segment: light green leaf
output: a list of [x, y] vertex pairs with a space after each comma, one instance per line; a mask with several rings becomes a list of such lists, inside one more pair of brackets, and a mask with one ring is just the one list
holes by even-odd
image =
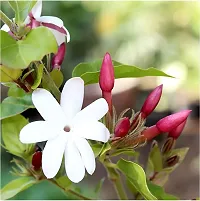
[[[141, 69], [135, 66], [125, 65], [118, 63], [120, 62], [113, 61], [114, 66], [115, 78], [115, 79], [122, 78], [138, 77], [153, 76], [160, 76], [173, 77], [155, 68]], [[85, 84], [86, 85], [96, 83], [98, 83], [99, 79], [99, 74], [101, 66], [102, 60], [100, 60], [90, 63], [81, 63], [77, 65], [74, 69], [72, 73], [72, 77], [80, 77], [84, 80]]]
[[110, 144], [108, 142], [103, 145], [99, 158], [100, 156], [101, 160], [104, 160], [106, 153], [106, 152], [110, 150], [111, 148]]
[[50, 75], [53, 80], [58, 88], [62, 85], [64, 77], [63, 79], [63, 75], [61, 71], [57, 69], [52, 69], [54, 70], [50, 72]]
[[16, 23], [20, 23], [24, 22], [25, 19], [28, 15], [32, 8], [36, 2], [37, 1], [30, 1], [32, 0], [26, 1], [20, 1], [14, 0], [16, 1], [9, 1], [9, 3], [11, 7], [15, 12], [15, 21]]
[[125, 159], [120, 159], [117, 164], [118, 167], [121, 171], [127, 178], [135, 188], [145, 199], [150, 200], [157, 200], [157, 198], [151, 194], [151, 193], [148, 188], [146, 181], [146, 176], [144, 171], [142, 167], [137, 164], [133, 162], [124, 160]]
[[147, 166], [147, 174], [151, 174], [153, 172], [158, 172], [162, 170], [163, 168], [163, 166], [162, 155], [157, 143], [155, 143], [149, 154]]
[[43, 57], [47, 54], [52, 53], [56, 53], [57, 51], [57, 43], [55, 38], [53, 34], [48, 28], [42, 27], [37, 27], [39, 28], [32, 29], [28, 34], [24, 40], [19, 40], [17, 41], [12, 38], [7, 32], [0, 30], [1, 36], [1, 52], [0, 50], [1, 58], [1, 63], [6, 66], [10, 68], [21, 69], [27, 68], [29, 64], [33, 61], [37, 61], [42, 60]]
[[1, 199], [4, 200], [11, 198], [16, 195], [20, 192], [30, 187], [34, 184], [37, 183], [37, 179], [36, 181], [33, 177], [21, 177], [17, 179], [12, 181], [5, 186], [1, 189]]
[[167, 193], [165, 193], [164, 189], [161, 187], [152, 183], [153, 182], [147, 181], [147, 183], [148, 187], [152, 194], [158, 198], [160, 200], [179, 200], [179, 198], [173, 195], [171, 195]]
[[33, 90], [37, 88], [40, 84], [42, 79], [44, 66], [45, 65], [41, 64], [37, 67], [36, 72], [36, 78], [33, 85], [32, 84], [31, 89], [33, 89]]
[[18, 79], [21, 75], [22, 74], [22, 70], [20, 69], [14, 69], [8, 68], [2, 65], [0, 65], [0, 82], [12, 82]]
[[15, 84], [11, 85], [8, 91], [8, 96], [17, 97], [22, 97], [28, 94], [24, 91], [24, 90], [20, 88]]
[[99, 156], [101, 152], [103, 147], [104, 147], [104, 144], [95, 143], [94, 145], [94, 143], [90, 143], [90, 145], [94, 153], [95, 157]]
[[30, 108], [34, 108], [34, 106], [32, 102], [31, 95], [30, 93], [22, 97], [8, 97], [3, 100], [0, 106], [1, 106], [1, 119], [3, 119], [14, 116], [21, 113]]
[[64, 176], [60, 177], [57, 179], [56, 180], [57, 183], [65, 189], [68, 189], [71, 185], [72, 183], [67, 176]]
[[133, 149], [127, 149], [129, 148], [125, 149], [122, 149], [116, 150], [112, 153], [109, 155], [112, 157], [117, 156], [123, 154], [129, 156], [136, 156], [137, 157], [139, 153], [134, 151]]
[[19, 134], [21, 130], [25, 125], [29, 123], [28, 120], [21, 115], [18, 115], [2, 120], [2, 138], [6, 149], [11, 153], [15, 155], [20, 157], [25, 158], [29, 156], [33, 153], [33, 148], [34, 148], [33, 144], [24, 144], [20, 142], [19, 138]]

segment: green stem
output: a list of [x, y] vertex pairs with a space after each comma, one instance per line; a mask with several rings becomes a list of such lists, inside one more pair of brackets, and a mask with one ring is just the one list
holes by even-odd
[[13, 24], [11, 20], [0, 10], [0, 18], [6, 25], [7, 23], [7, 25], [10, 29], [11, 31], [13, 28]]
[[122, 200], [128, 200], [128, 198], [126, 194], [121, 180], [120, 175], [115, 168], [110, 165], [110, 163], [107, 159], [107, 161], [105, 161], [104, 165], [107, 171], [108, 175], [109, 178], [112, 183], [113, 183], [114, 187], [119, 199]]
[[67, 193], [69, 193], [81, 199], [82, 200], [91, 200], [91, 199], [84, 196], [70, 189], [66, 189], [57, 183], [55, 180], [51, 179], [52, 180], [47, 180], [49, 181], [56, 185]]
[[46, 76], [47, 79], [45, 80], [48, 87], [51, 91], [59, 103], [60, 101], [61, 93], [53, 80], [50, 75], [45, 66], [44, 69]]

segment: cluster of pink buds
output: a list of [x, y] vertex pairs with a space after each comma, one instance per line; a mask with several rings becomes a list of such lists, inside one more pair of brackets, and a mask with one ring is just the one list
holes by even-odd
[[[145, 101], [140, 111], [134, 116], [133, 120], [129, 119], [128, 117], [124, 117], [119, 119], [114, 126], [114, 139], [118, 139], [123, 138], [126, 136], [131, 135], [138, 126], [139, 122], [145, 122], [145, 120], [154, 110], [158, 104], [160, 100], [162, 93], [163, 85], [160, 85], [153, 90], [148, 96]], [[191, 110], [186, 110], [170, 115], [158, 121], [155, 125], [145, 129], [142, 129], [141, 136], [143, 136], [146, 140], [150, 140], [162, 133], [168, 133], [168, 138], [171, 138], [175, 140], [178, 138], [183, 130]], [[114, 69], [111, 57], [109, 53], [106, 53], [103, 60], [100, 72], [99, 83], [102, 93], [103, 99], [104, 97], [109, 106], [109, 112], [112, 118], [112, 108], [113, 110], [112, 101], [112, 95], [111, 93], [114, 86]], [[143, 124], [140, 125], [143, 126]]]

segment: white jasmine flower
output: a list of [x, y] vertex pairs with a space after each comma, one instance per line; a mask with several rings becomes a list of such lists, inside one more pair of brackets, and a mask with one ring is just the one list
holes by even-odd
[[66, 82], [61, 94], [61, 100], [60, 105], [52, 95], [51, 93], [44, 89], [36, 89], [32, 95], [32, 100], [34, 105], [45, 121], [38, 121], [30, 123], [23, 128], [20, 133], [20, 141], [24, 143], [34, 143], [43, 141], [47, 141], [42, 156], [42, 168], [44, 173], [47, 178], [53, 178], [58, 172], [62, 162], [63, 154], [65, 154], [65, 167], [67, 176], [72, 182], [77, 183], [81, 181], [84, 177], [86, 169], [89, 174], [92, 175], [95, 169], [95, 157], [92, 149], [86, 139], [94, 140], [103, 142], [107, 142], [110, 136], [109, 132], [105, 125], [98, 121], [108, 112], [108, 106], [106, 101], [102, 98], [98, 99], [82, 110], [81, 111], [84, 94], [84, 83], [82, 79], [77, 77], [71, 79]]
[[[65, 37], [67, 37], [67, 42], [71, 41], [70, 40], [70, 35], [68, 31], [64, 26], [63, 22], [60, 18], [52, 16], [41, 16], [42, 8], [42, 2], [43, 1], [39, 0], [34, 6], [31, 11], [27, 17], [24, 22], [24, 24], [31, 27], [31, 28], [35, 28], [39, 26], [44, 26], [49, 28], [49, 30], [51, 30], [54, 35], [59, 47], [64, 41], [65, 43]], [[1, 27], [1, 30], [8, 32], [10, 31], [9, 27], [5, 24]]]

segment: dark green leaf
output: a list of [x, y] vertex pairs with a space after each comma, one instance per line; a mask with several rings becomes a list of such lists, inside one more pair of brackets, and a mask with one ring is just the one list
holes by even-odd
[[[159, 70], [154, 68], [142, 69], [139, 68], [134, 66], [120, 64], [119, 62], [113, 61], [114, 66], [115, 78], [115, 79], [122, 78], [138, 77], [153, 76], [160, 76], [173, 77], [169, 75], [168, 75], [163, 72]], [[86, 85], [96, 83], [98, 83], [99, 79], [99, 74], [101, 66], [102, 61], [100, 60], [90, 63], [81, 63], [77, 65], [74, 69], [72, 73], [72, 77], [80, 77], [84, 80], [85, 84]]]
[[1, 104], [1, 119], [4, 119], [9, 117], [14, 116], [21, 113], [26, 110], [30, 108], [34, 108], [31, 97], [31, 94], [26, 94], [25, 96], [21, 97], [8, 97], [3, 100]]
[[24, 158], [28, 157], [32, 154], [34, 146], [32, 145], [34, 144], [24, 144], [20, 142], [19, 138], [19, 134], [22, 128], [27, 124], [28, 124], [28, 120], [26, 119], [21, 115], [18, 115], [2, 120], [2, 138], [6, 149], [11, 153], [17, 156]]
[[11, 198], [20, 192], [30, 187], [34, 184], [37, 183], [37, 179], [36, 181], [33, 177], [21, 177], [17, 179], [12, 181], [5, 186], [1, 189], [1, 199], [4, 200]]
[[30, 1], [32, 0], [26, 1], [20, 1], [14, 0], [16, 1], [9, 1], [9, 3], [12, 8], [15, 12], [15, 21], [16, 23], [20, 23], [24, 22], [25, 18], [28, 16], [28, 12], [29, 13], [36, 2], [37, 1]]
[[31, 87], [32, 89], [36, 89], [40, 84], [42, 79], [43, 74], [43, 70], [44, 66], [45, 65], [41, 64], [37, 67], [36, 72], [36, 78], [33, 85]]
[[152, 183], [153, 182], [147, 181], [147, 183], [148, 187], [152, 194], [160, 200], [178, 200], [179, 198], [173, 195], [172, 195], [165, 193], [164, 189], [161, 187]]
[[130, 161], [127, 161], [123, 159], [122, 159], [118, 161], [117, 165], [118, 167], [121, 171], [127, 178], [135, 188], [145, 199], [150, 200], [156, 200], [156, 197], [152, 195], [148, 188], [146, 181], [146, 176], [144, 171], [142, 167], [135, 163]]
[[0, 50], [1, 58], [1, 63], [6, 66], [10, 68], [21, 69], [27, 68], [29, 64], [33, 61], [37, 61], [42, 60], [43, 57], [47, 54], [52, 53], [56, 53], [57, 51], [57, 43], [55, 38], [53, 34], [48, 28], [43, 27], [39, 27], [30, 31], [29, 33], [24, 40], [19, 40], [17, 41], [12, 38], [7, 32], [0, 30], [1, 36], [1, 52]]
[[157, 143], [155, 143], [155, 144], [152, 148], [149, 154], [147, 166], [147, 174], [149, 174], [153, 172], [158, 172], [162, 170], [163, 168], [163, 166], [162, 155]]

